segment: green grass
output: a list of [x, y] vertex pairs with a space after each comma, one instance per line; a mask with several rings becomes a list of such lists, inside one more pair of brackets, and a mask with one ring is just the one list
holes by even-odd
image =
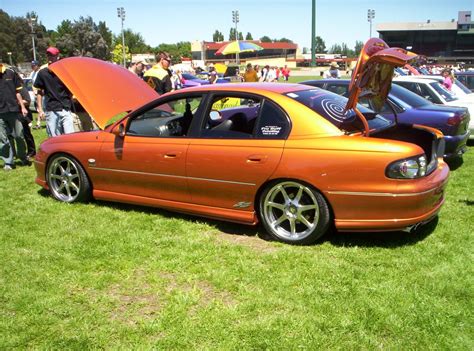
[[[34, 184], [34, 167], [20, 167], [11, 172], [0, 172], [1, 215], [0, 220], [0, 349], [197, 349], [264, 349], [283, 350], [310, 349], [473, 350], [473, 297], [474, 149], [471, 145], [463, 165], [452, 171], [446, 201], [437, 224], [425, 227], [417, 233], [333, 233], [316, 246], [297, 247], [264, 240], [255, 228], [181, 215], [157, 209], [102, 202], [67, 205], [54, 200]], [[34, 132], [38, 139], [45, 138], [43, 130]]]

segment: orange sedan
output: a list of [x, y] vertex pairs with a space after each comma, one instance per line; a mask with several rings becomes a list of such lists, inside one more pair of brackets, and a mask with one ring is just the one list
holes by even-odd
[[63, 59], [50, 66], [74, 94], [100, 129], [50, 138], [42, 144], [35, 160], [37, 174], [36, 183], [49, 190], [55, 199], [65, 202], [85, 201], [91, 198], [159, 207], [190, 214], [253, 225], [260, 222], [272, 237], [280, 241], [296, 244], [311, 244], [326, 233], [331, 225], [342, 231], [375, 231], [402, 230], [430, 220], [437, 214], [443, 203], [449, 171], [443, 160], [443, 135], [436, 130], [420, 126], [396, 125], [377, 114], [360, 106], [346, 109], [347, 99], [329, 92], [303, 85], [254, 83], [212, 85], [176, 91], [159, 97], [144, 83], [124, 69], [102, 61], [86, 58]]

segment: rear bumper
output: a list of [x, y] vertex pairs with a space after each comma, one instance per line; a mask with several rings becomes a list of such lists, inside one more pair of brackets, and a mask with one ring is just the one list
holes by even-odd
[[444, 136], [445, 140], [445, 149], [444, 158], [450, 158], [460, 156], [467, 151], [467, 142], [472, 136], [472, 131], [468, 130], [465, 134], [453, 136]]
[[443, 161], [434, 172], [414, 187], [400, 187], [400, 191], [388, 193], [358, 192], [344, 192], [330, 191], [325, 194], [328, 198], [334, 210], [336, 228], [340, 231], [385, 231], [404, 230], [412, 226], [429, 221], [438, 214], [445, 200], [444, 195], [449, 176], [449, 168]]

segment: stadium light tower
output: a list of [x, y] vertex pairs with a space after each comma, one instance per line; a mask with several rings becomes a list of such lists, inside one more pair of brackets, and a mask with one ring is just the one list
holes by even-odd
[[121, 24], [122, 44], [122, 50], [123, 62], [123, 66], [126, 67], [126, 63], [125, 46], [124, 29], [125, 11], [123, 7], [119, 7], [118, 9], [117, 7], [117, 15], [121, 20]]
[[33, 54], [33, 60], [36, 61], [36, 57], [35, 38], [35, 26], [37, 19], [36, 17], [32, 16], [33, 17], [28, 17], [28, 23], [31, 29], [32, 40]]
[[370, 24], [370, 28], [369, 37], [370, 39], [372, 36], [372, 22], [375, 17], [375, 10], [371, 9], [368, 9], [367, 15], [367, 19]]
[[[239, 21], [239, 11], [237, 10], [233, 11], [232, 12], [232, 20], [234, 24], [235, 22], [235, 38], [238, 43], [239, 38], [238, 34], [237, 25]], [[239, 64], [240, 62], [239, 58], [239, 54], [237, 51], [236, 56], [236, 63]]]

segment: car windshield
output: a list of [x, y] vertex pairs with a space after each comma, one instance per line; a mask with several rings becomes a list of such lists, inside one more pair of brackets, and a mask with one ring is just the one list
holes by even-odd
[[444, 98], [446, 102], [449, 102], [454, 101], [459, 99], [452, 93], [444, 87], [441, 83], [437, 82], [432, 82], [430, 84], [436, 92]]
[[457, 79], [456, 78], [454, 82], [455, 84], [455, 85], [465, 93], [468, 94], [472, 94], [472, 91], [469, 89]]
[[[364, 131], [364, 126], [361, 120], [357, 116], [353, 109], [344, 111], [348, 99], [339, 95], [319, 89], [309, 89], [285, 94], [289, 97], [308, 107], [348, 134], [356, 133]], [[358, 109], [365, 117], [369, 125], [369, 130], [379, 130], [389, 128], [394, 123], [360, 104], [358, 104]]]
[[395, 84], [392, 84], [391, 88], [390, 93], [396, 97], [412, 107], [419, 107], [431, 104], [432, 103], [428, 100], [399, 85]]

